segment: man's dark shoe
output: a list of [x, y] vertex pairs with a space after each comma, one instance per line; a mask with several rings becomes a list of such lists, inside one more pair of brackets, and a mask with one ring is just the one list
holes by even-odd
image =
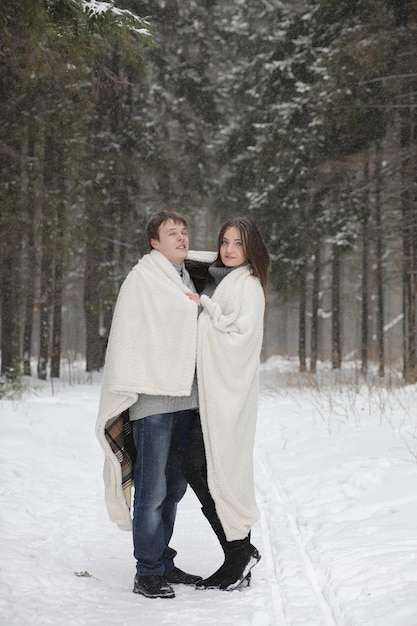
[[172, 584], [176, 584], [195, 585], [196, 582], [202, 580], [202, 577], [200, 576], [189, 574], [176, 567], [165, 572], [164, 577], [167, 582]]
[[139, 594], [143, 595], [148, 598], [175, 598], [175, 592], [163, 576], [159, 575], [142, 576], [136, 575], [135, 578], [133, 592]]

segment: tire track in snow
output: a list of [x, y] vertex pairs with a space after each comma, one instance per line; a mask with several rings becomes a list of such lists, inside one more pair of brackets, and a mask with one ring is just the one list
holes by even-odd
[[[271, 626], [279, 626], [287, 623], [285, 609], [282, 602], [281, 596], [280, 583], [277, 574], [276, 567], [274, 561], [273, 548], [271, 542], [267, 513], [264, 506], [260, 506], [260, 523], [262, 531], [262, 536], [263, 548], [261, 553], [265, 569], [271, 597], [272, 619]], [[256, 622], [253, 622], [253, 626], [258, 626]]]
[[[285, 626], [343, 626], [345, 620], [337, 607], [332, 607], [326, 597], [330, 594], [325, 581], [316, 569], [306, 550], [295, 516], [291, 510], [291, 504], [285, 490], [275, 475], [272, 478], [265, 463], [255, 452], [255, 462], [257, 466], [257, 479], [258, 505], [261, 510], [261, 523], [267, 572], [269, 578], [273, 612], [276, 617], [275, 625], [281, 626], [280, 616], [285, 615]], [[278, 606], [277, 597], [282, 596]]]

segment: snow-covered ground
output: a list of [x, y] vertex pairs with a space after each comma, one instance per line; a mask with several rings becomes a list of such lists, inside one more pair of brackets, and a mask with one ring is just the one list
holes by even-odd
[[[79, 372], [58, 382], [42, 384], [19, 400], [0, 400], [0, 623], [5, 626], [43, 625], [102, 626], [173, 626], [185, 624], [200, 626], [417, 626], [417, 407], [415, 386], [403, 387], [393, 378], [387, 390], [379, 384], [361, 385], [354, 370], [336, 374], [324, 368], [315, 379], [297, 374], [296, 363], [273, 357], [263, 366], [255, 460], [258, 502], [262, 517], [251, 534], [262, 555], [249, 588], [234, 592], [204, 591], [176, 585], [176, 599], [150, 600], [132, 593], [134, 570], [130, 533], [122, 532], [108, 520], [103, 501], [102, 454], [93, 434], [101, 379], [97, 373], [92, 379]], [[177, 566], [205, 577], [221, 564], [221, 551], [190, 490], [179, 507], [173, 544], [178, 551]]]

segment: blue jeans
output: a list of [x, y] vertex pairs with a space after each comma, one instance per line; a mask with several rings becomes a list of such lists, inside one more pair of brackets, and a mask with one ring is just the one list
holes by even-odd
[[133, 532], [134, 555], [137, 561], [137, 575], [161, 575], [174, 567], [175, 550], [169, 547], [175, 520], [177, 505], [186, 492], [187, 484], [181, 469], [183, 458], [189, 442], [190, 430], [194, 414], [191, 410], [149, 416], [133, 421], [133, 434], [137, 452], [134, 475]]

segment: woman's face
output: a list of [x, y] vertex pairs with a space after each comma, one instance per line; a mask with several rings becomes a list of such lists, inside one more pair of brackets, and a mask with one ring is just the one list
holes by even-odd
[[223, 263], [226, 267], [236, 267], [242, 264], [246, 261], [246, 256], [242, 239], [239, 230], [233, 226], [227, 229], [220, 244], [220, 256]]

